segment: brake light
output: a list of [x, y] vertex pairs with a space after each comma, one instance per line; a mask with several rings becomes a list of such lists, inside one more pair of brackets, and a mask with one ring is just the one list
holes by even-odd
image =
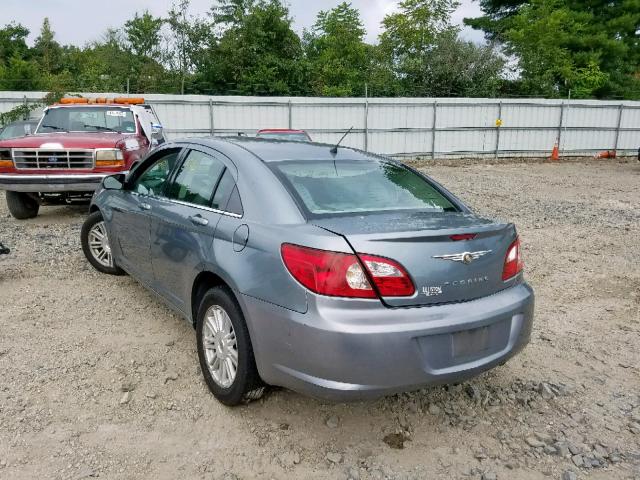
[[383, 297], [399, 297], [410, 296], [414, 294], [415, 288], [411, 279], [405, 269], [398, 263], [390, 259], [363, 254], [358, 254], [359, 258], [363, 261], [379, 293]]
[[[376, 298], [377, 294], [372, 287], [370, 280], [374, 282], [376, 289], [381, 296], [411, 296], [415, 291], [413, 284], [404, 268], [394, 261], [389, 259], [368, 255], [359, 255], [328, 251], [288, 244], [283, 244], [281, 248], [282, 257], [286, 267], [293, 277], [304, 286], [314, 292], [322, 295], [355, 298]], [[368, 271], [363, 271], [363, 264]]]
[[282, 257], [286, 267], [294, 278], [309, 290], [323, 295], [359, 298], [375, 298], [376, 295], [366, 277], [360, 263], [355, 255], [316, 249], [289, 244], [283, 244], [281, 248]]
[[512, 278], [523, 270], [524, 266], [521, 253], [521, 246], [519, 238], [516, 239], [509, 247], [506, 254], [503, 270], [502, 278], [503, 282]]
[[478, 234], [472, 233], [468, 234], [454, 234], [449, 237], [453, 241], [465, 241], [474, 239], [477, 235]]

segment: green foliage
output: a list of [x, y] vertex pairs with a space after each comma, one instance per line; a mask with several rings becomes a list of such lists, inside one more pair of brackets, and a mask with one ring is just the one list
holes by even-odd
[[311, 31], [304, 32], [304, 46], [310, 69], [311, 86], [313, 94], [321, 96], [361, 96], [370, 71], [371, 60], [370, 56], [372, 48], [364, 42], [365, 30], [358, 11], [345, 1], [331, 10], [320, 12]]
[[0, 113], [0, 128], [7, 124], [15, 121], [28, 119], [32, 111], [44, 106], [50, 105], [59, 101], [63, 97], [65, 96], [65, 92], [57, 91], [51, 91], [39, 102], [32, 103], [26, 102], [21, 104], [6, 112]]
[[28, 53], [28, 47], [26, 43], [26, 39], [29, 34], [29, 30], [20, 24], [10, 23], [0, 30], [0, 62], [5, 63], [7, 59], [16, 57], [19, 58], [25, 58]]
[[300, 37], [294, 32], [286, 0], [215, 0], [207, 15], [196, 16], [190, 13], [191, 0], [174, 0], [165, 16], [155, 17], [147, 11], [137, 13], [119, 28], [109, 29], [101, 38], [82, 47], [59, 44], [46, 17], [32, 47], [27, 44], [29, 30], [15, 22], [0, 28], [0, 90], [80, 91], [150, 93], [202, 93], [206, 94], [359, 96], [373, 96], [478, 96], [521, 95], [582, 98], [640, 98], [640, 0], [479, 0], [484, 16], [464, 21], [484, 32], [491, 43], [482, 45], [461, 40], [458, 27], [451, 24], [451, 15], [459, 4], [458, 0], [400, 0], [397, 10], [384, 18], [378, 44], [368, 44], [360, 12], [345, 0], [333, 9], [319, 12], [315, 24]]
[[136, 56], [146, 58], [158, 58], [160, 51], [161, 29], [165, 20], [158, 18], [154, 18], [147, 10], [140, 16], [136, 13], [133, 19], [127, 21], [124, 26], [127, 41], [132, 51]]
[[458, 35], [458, 29], [449, 23], [451, 14], [459, 4], [453, 0], [406, 0], [400, 3], [399, 12], [387, 16], [383, 21], [385, 29], [381, 37], [380, 47], [383, 57], [387, 57], [387, 69], [394, 72], [402, 95], [418, 97], [425, 96], [493, 96], [498, 94], [502, 82], [500, 74], [504, 66], [504, 59], [490, 46], [480, 46], [461, 40]]
[[32, 52], [33, 56], [43, 71], [46, 75], [60, 73], [60, 68], [62, 53], [62, 49], [58, 42], [54, 41], [55, 34], [52, 30], [48, 18], [45, 18], [42, 25], [40, 34], [36, 40]]
[[516, 93], [527, 95], [564, 96], [588, 97], [605, 98], [609, 97], [638, 98], [640, 65], [640, 44], [637, 33], [640, 29], [640, 0], [532, 0], [481, 0], [481, 6], [485, 15], [479, 18], [464, 20], [467, 24], [484, 31], [487, 37], [502, 42], [508, 53], [518, 60], [519, 78], [516, 82]]
[[24, 103], [26, 104], [21, 104], [6, 112], [0, 113], [0, 127], [2, 127], [9, 123], [16, 121], [21, 120], [28, 118], [31, 111], [38, 107], [34, 104], [28, 104]]
[[231, 0], [222, 3], [218, 10], [214, 10], [213, 19], [214, 28], [220, 33], [211, 44], [203, 79], [211, 85], [214, 92], [226, 92], [245, 95], [295, 95], [303, 92], [306, 71], [300, 39], [292, 29], [292, 21], [287, 7], [279, 0], [265, 0], [246, 2]]

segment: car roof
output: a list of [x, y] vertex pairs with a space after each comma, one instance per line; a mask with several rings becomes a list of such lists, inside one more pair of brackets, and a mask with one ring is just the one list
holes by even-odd
[[348, 147], [340, 147], [335, 155], [329, 151], [336, 145], [311, 142], [302, 142], [239, 136], [237, 137], [202, 137], [179, 140], [176, 143], [187, 143], [198, 144], [222, 151], [223, 153], [228, 152], [235, 147], [250, 153], [264, 162], [270, 162], [290, 160], [363, 160], [379, 159], [383, 157]]

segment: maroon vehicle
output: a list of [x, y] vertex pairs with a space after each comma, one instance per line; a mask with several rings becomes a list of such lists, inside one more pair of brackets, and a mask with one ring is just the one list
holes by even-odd
[[304, 130], [288, 129], [262, 129], [257, 132], [256, 138], [260, 138], [293, 141], [308, 142], [312, 142], [311, 138], [308, 133]]
[[60, 103], [46, 108], [33, 135], [8, 140], [0, 141], [0, 189], [5, 190], [8, 208], [12, 216], [18, 219], [35, 218], [41, 205], [66, 203], [90, 197], [106, 176], [118, 173], [126, 173], [136, 165], [154, 145], [165, 142], [162, 129], [152, 108], [141, 99], [126, 98], [110, 100], [104, 99], [64, 98]]

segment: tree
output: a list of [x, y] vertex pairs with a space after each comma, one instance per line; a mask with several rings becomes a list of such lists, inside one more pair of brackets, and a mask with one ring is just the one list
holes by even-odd
[[399, 11], [385, 17], [382, 22], [384, 29], [380, 37], [380, 47], [398, 81], [401, 94], [409, 96], [427, 96], [431, 93], [428, 73], [429, 66], [428, 56], [434, 46], [436, 37], [444, 32], [457, 31], [449, 23], [450, 15], [458, 5], [457, 0], [404, 0], [399, 5]]
[[460, 39], [456, 30], [450, 30], [439, 34], [435, 37], [433, 47], [425, 54], [424, 93], [434, 97], [494, 97], [499, 94], [503, 83], [501, 74], [505, 66], [505, 60], [492, 45], [480, 45]]
[[166, 56], [171, 70], [177, 75], [181, 83], [181, 92], [185, 93], [185, 83], [191, 73], [204, 69], [207, 62], [206, 56], [213, 40], [212, 25], [208, 22], [198, 17], [189, 14], [190, 0], [178, 0], [172, 6], [168, 13], [167, 23], [171, 34]]
[[50, 24], [49, 19], [45, 18], [41, 28], [40, 35], [36, 38], [32, 52], [36, 60], [42, 68], [45, 73], [50, 74], [58, 73], [60, 70], [61, 53], [61, 48], [59, 44], [55, 39], [55, 34], [52, 30]]
[[237, 27], [241, 25], [244, 19], [255, 6], [257, 0], [218, 0], [211, 9], [211, 14], [214, 19], [215, 24], [223, 30], [230, 27]]
[[161, 31], [164, 21], [162, 18], [153, 17], [148, 11], [144, 11], [141, 15], [135, 14], [134, 18], [126, 22], [124, 26], [127, 41], [136, 56], [149, 58], [158, 58], [160, 53], [161, 45]]
[[582, 96], [639, 98], [640, 92], [640, 44], [637, 33], [640, 29], [640, 3], [636, 0], [532, 0], [481, 0], [484, 17], [464, 20], [468, 25], [484, 31], [486, 36], [504, 44], [508, 53], [519, 60], [520, 77], [517, 81], [518, 92], [530, 95], [567, 96], [569, 91]]
[[436, 36], [441, 33], [455, 30], [450, 21], [451, 15], [459, 5], [458, 0], [405, 0], [399, 3], [399, 12], [391, 14], [385, 17], [382, 22], [384, 30], [381, 36], [381, 41], [393, 54], [396, 59], [401, 62], [409, 62], [413, 60], [409, 57], [414, 56], [416, 61], [420, 61], [420, 56], [430, 49]]
[[14, 55], [5, 62], [5, 66], [0, 64], [0, 90], [15, 90], [20, 91], [39, 90], [43, 85], [39, 67], [35, 62], [25, 60]]
[[319, 12], [316, 22], [311, 30], [304, 33], [304, 45], [307, 58], [310, 63], [310, 76], [314, 94], [325, 96], [356, 96], [363, 95], [368, 77], [372, 47], [364, 43], [365, 30], [358, 11], [347, 2], [343, 2], [331, 10]]
[[26, 43], [26, 39], [30, 33], [28, 29], [20, 24], [10, 23], [0, 30], [0, 64], [7, 63], [12, 57], [25, 58], [28, 52], [28, 47]]
[[208, 60], [204, 80], [213, 87], [213, 91], [249, 95], [285, 95], [303, 93], [306, 72], [300, 39], [292, 29], [292, 22], [288, 9], [278, 0], [261, 0], [254, 2], [237, 2], [224, 2], [223, 6], [243, 3], [245, 10], [237, 8], [232, 16], [226, 15], [220, 16], [214, 11], [212, 16], [214, 27], [222, 34], [212, 42], [207, 56]]
[[[459, 39], [459, 29], [450, 23], [450, 16], [459, 3], [453, 0], [406, 0], [400, 3], [398, 12], [387, 16], [383, 21], [384, 30], [380, 39], [380, 47], [382, 58], [386, 57], [387, 69], [393, 71], [401, 94], [408, 96], [493, 96], [497, 94], [501, 86], [502, 81], [500, 76], [505, 64], [504, 60], [492, 45], [480, 46]], [[379, 64], [378, 70], [383, 69], [383, 64]]]

